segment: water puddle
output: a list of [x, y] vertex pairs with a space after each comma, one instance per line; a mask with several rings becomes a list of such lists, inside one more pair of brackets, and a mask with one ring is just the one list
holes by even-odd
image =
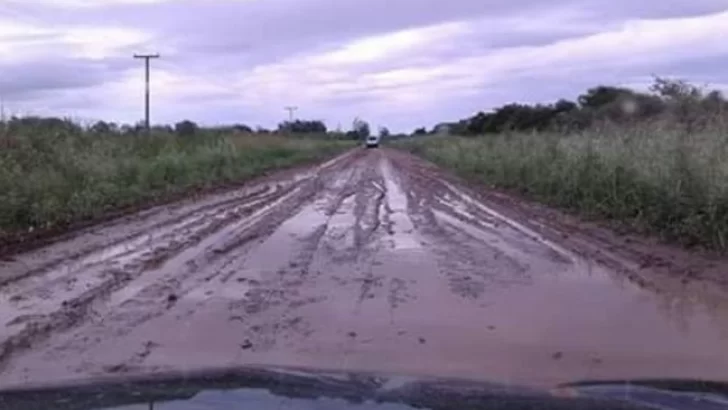
[[355, 244], [355, 234], [356, 216], [354, 212], [356, 196], [352, 195], [344, 199], [336, 212], [328, 219], [327, 228], [324, 237], [327, 246], [333, 251], [345, 251], [354, 248]]
[[728, 379], [728, 324], [715, 321], [717, 313], [728, 318], [725, 304], [719, 313], [697, 305], [682, 305], [668, 296], [643, 290], [628, 282], [615, 282], [612, 273], [597, 267], [586, 268], [581, 266], [566, 274], [544, 277], [533, 273], [531, 285], [498, 290], [487, 295], [488, 325], [494, 327], [504, 343], [525, 349], [552, 350], [555, 367], [562, 361], [565, 366], [580, 362], [590, 367], [590, 373], [579, 377], [702, 377]]
[[[389, 213], [388, 217], [391, 225], [390, 232], [390, 236], [384, 240], [390, 242], [393, 250], [407, 250], [418, 249], [422, 248], [420, 240], [416, 236], [414, 225], [408, 214], [408, 198], [404, 191], [396, 180], [390, 164], [385, 161], [380, 161], [380, 171], [384, 179], [386, 190], [386, 197], [385, 199]], [[385, 212], [380, 215], [386, 215]]]

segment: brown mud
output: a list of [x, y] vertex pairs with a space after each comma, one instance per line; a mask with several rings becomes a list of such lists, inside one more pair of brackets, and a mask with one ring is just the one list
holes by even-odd
[[317, 167], [284, 173], [230, 192], [156, 208], [82, 231], [70, 238], [0, 262], [0, 389], [27, 383], [40, 384], [252, 365], [289, 366], [464, 378], [546, 387], [580, 380], [636, 378], [693, 378], [728, 381], [728, 293], [714, 275], [728, 264], [689, 255], [647, 242], [626, 238], [573, 221], [555, 212], [492, 193], [477, 193], [432, 166], [407, 154], [384, 150], [353, 151]]

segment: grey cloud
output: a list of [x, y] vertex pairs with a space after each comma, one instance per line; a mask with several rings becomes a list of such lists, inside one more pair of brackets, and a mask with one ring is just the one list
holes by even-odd
[[[55, 24], [118, 24], [153, 31], [157, 36], [156, 42], [178, 49], [180, 54], [169, 58], [187, 59], [204, 65], [203, 58], [216, 58], [222, 55], [242, 55], [247, 63], [252, 64], [273, 61], [282, 57], [338, 45], [359, 37], [440, 23], [520, 11], [534, 7], [545, 7], [540, 0], [523, 0], [512, 2], [473, 0], [418, 0], [414, 6], [412, 0], [378, 0], [356, 1], [328, 0], [277, 0], [233, 2], [224, 0], [202, 2], [189, 0], [139, 5], [124, 4], [79, 10], [41, 8], [33, 9], [26, 5], [24, 14], [31, 14], [42, 20], [50, 17]], [[484, 39], [484, 43], [513, 44], [505, 32], [503, 37]], [[538, 42], [544, 40], [531, 38]]]
[[58, 58], [54, 59], [39, 59], [15, 63], [11, 62], [0, 63], [0, 90], [6, 99], [25, 99], [32, 98], [40, 93], [63, 89], [80, 88], [101, 84], [113, 78], [126, 68], [127, 64], [113, 59], [102, 62], [67, 58]]
[[688, 1], [682, 0], [640, 1], [625, 0], [611, 1], [607, 0], [590, 0], [584, 3], [584, 8], [590, 10], [596, 15], [604, 17], [653, 18], [665, 18], [688, 17], [696, 16], [718, 12], [728, 9], [728, 1], [724, 0], [692, 0]]
[[[379, 0], [356, 1], [328, 0], [204, 1], [184, 0], [145, 4], [120, 4], [79, 9], [34, 5], [17, 1], [10, 6], [36, 21], [52, 22], [56, 24], [113, 24], [144, 29], [156, 33], [156, 39], [145, 47], [172, 47], [178, 52], [164, 56], [170, 63], [183, 66], [193, 73], [233, 67], [237, 69], [275, 61], [298, 54], [305, 54], [343, 44], [358, 37], [452, 21], [520, 14], [539, 9], [546, 11], [570, 5], [590, 13], [594, 21], [594, 31], [599, 30], [601, 21], [626, 17], [659, 17], [710, 12], [726, 7], [726, 1], [698, 0], [689, 3], [681, 0], [667, 0], [660, 2], [637, 2], [630, 0], [599, 0], [575, 1], [567, 0], [545, 3], [539, 0], [517, 0], [504, 2], [499, 0]], [[551, 33], [521, 33], [510, 30], [496, 33], [484, 31], [483, 36], [470, 39], [464, 44], [458, 44], [443, 53], [442, 58], [476, 54], [492, 48], [532, 45], [537, 46], [582, 33], [557, 32]]]

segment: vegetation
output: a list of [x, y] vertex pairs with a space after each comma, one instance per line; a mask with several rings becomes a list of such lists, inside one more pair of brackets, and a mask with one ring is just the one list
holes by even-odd
[[[497, 134], [512, 131], [551, 131], [568, 132], [589, 129], [604, 123], [630, 125], [669, 120], [685, 126], [689, 132], [710, 122], [716, 117], [728, 112], [728, 102], [719, 91], [706, 91], [680, 80], [656, 78], [649, 92], [638, 92], [624, 87], [602, 86], [593, 87], [577, 97], [576, 102], [562, 99], [550, 104], [525, 104], [513, 103], [498, 107], [489, 112], [479, 112], [471, 117], [456, 122], [438, 124], [431, 133], [435, 133], [443, 127], [447, 127], [452, 134], [474, 136], [488, 134]], [[428, 134], [424, 128], [418, 128], [412, 135], [423, 135]]]
[[293, 138], [281, 135], [252, 134], [247, 127], [204, 129], [189, 121], [182, 121], [174, 127], [155, 127], [150, 136], [136, 127], [120, 127], [115, 124], [97, 123], [87, 129], [69, 121], [51, 118], [15, 118], [0, 127], [0, 240], [30, 230], [59, 228], [81, 220], [97, 218], [114, 209], [141, 204], [189, 190], [245, 180], [272, 169], [318, 160], [332, 155], [352, 146], [351, 142], [334, 140], [324, 135]]
[[278, 132], [297, 134], [309, 134], [316, 133], [325, 134], [327, 131], [327, 127], [322, 121], [318, 120], [308, 121], [300, 120], [296, 120], [291, 122], [287, 121], [280, 124], [279, 123]]
[[[612, 219], [686, 245], [702, 245], [721, 250], [728, 249], [728, 122], [722, 113], [727, 104], [718, 91], [707, 92], [679, 81], [657, 79], [650, 94], [641, 94], [630, 90], [605, 87], [590, 89], [575, 105], [559, 103], [548, 106], [521, 106], [509, 116], [502, 114], [513, 108], [513, 104], [483, 115], [479, 114], [468, 125], [484, 124], [480, 136], [435, 136], [410, 139], [401, 146], [474, 180], [518, 192], [526, 196], [592, 216]], [[555, 131], [566, 121], [576, 125], [564, 131]], [[549, 109], [549, 120], [538, 119]], [[497, 135], [487, 135], [497, 129]]]
[[347, 133], [347, 136], [352, 139], [359, 140], [364, 140], [368, 138], [371, 134], [370, 125], [365, 121], [357, 117], [353, 122], [352, 126], [352, 130]]

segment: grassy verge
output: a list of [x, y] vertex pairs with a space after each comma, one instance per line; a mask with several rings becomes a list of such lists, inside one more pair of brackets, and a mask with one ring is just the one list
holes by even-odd
[[518, 192], [528, 197], [590, 216], [615, 220], [687, 246], [698, 245], [724, 251], [728, 245], [728, 132], [719, 129], [689, 134], [674, 129], [646, 126], [632, 128], [592, 130], [569, 135], [540, 133], [500, 135], [472, 138], [450, 137], [434, 137], [400, 143], [399, 146], [476, 181]]
[[29, 133], [25, 135], [0, 135], [0, 241], [31, 231], [57, 229], [80, 221], [98, 218], [114, 210], [154, 201], [183, 192], [249, 179], [270, 170], [316, 161], [334, 155], [350, 147], [352, 143], [322, 138], [289, 138], [271, 135], [223, 135], [208, 133], [187, 137], [164, 134], [147, 136], [96, 135], [85, 133]]

